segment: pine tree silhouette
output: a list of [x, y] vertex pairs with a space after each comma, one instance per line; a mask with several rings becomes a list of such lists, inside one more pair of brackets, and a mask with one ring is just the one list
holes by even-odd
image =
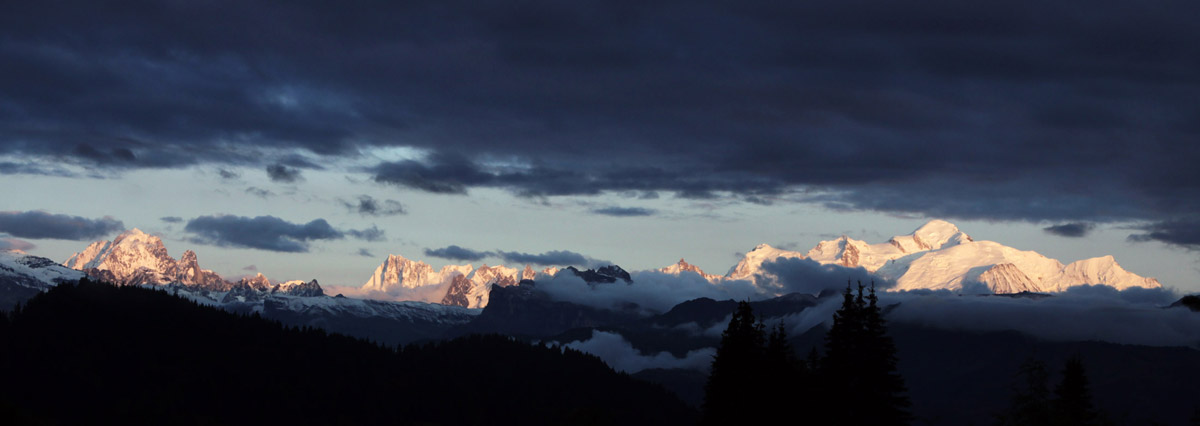
[[1066, 360], [1063, 370], [1063, 379], [1055, 389], [1055, 398], [1053, 405], [1056, 416], [1056, 423], [1065, 426], [1079, 426], [1096, 424], [1097, 414], [1094, 409], [1088, 382], [1081, 358], [1075, 356]]
[[[906, 387], [902, 378], [897, 371], [897, 362], [896, 349], [893, 341], [887, 334], [886, 323], [879, 306], [874, 284], [872, 283], [867, 297], [868, 305], [861, 311], [863, 315], [864, 360], [865, 388], [871, 394], [865, 395], [868, 400], [877, 399], [874, 404], [877, 408], [864, 411], [868, 418], [867, 424], [886, 425], [907, 424], [912, 420], [907, 408], [911, 405], [906, 393]], [[862, 291], [860, 283], [859, 298]]]
[[1003, 426], [1045, 425], [1050, 424], [1052, 415], [1051, 408], [1049, 404], [1049, 392], [1046, 386], [1048, 375], [1046, 367], [1043, 363], [1033, 358], [1028, 358], [1020, 367], [1016, 375], [1013, 387], [1013, 394], [1008, 408], [1002, 413], [997, 416], [997, 424]]
[[756, 321], [753, 311], [748, 302], [742, 301], [738, 305], [727, 328], [723, 333], [721, 342], [713, 361], [709, 378], [705, 388], [705, 399], [702, 407], [704, 424], [719, 425], [761, 421], [762, 410], [752, 409], [760, 399], [755, 391], [760, 389], [765, 377], [764, 367], [766, 358], [765, 341], [762, 324]]
[[908, 410], [909, 402], [903, 380], [897, 371], [897, 358], [894, 344], [886, 332], [886, 324], [872, 283], [868, 296], [864, 296], [864, 287], [859, 281], [856, 295], [852, 292], [849, 282], [844, 293], [842, 306], [834, 315], [834, 323], [826, 337], [826, 356], [821, 361], [821, 380], [830, 391], [828, 399], [822, 403], [844, 414], [833, 420], [835, 424], [903, 425], [912, 421]]

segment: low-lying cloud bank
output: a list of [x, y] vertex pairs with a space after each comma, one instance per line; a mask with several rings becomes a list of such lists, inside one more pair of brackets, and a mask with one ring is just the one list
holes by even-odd
[[953, 330], [994, 331], [1012, 330], [1055, 341], [1085, 341], [1092, 340], [1126, 344], [1161, 346], [1186, 346], [1200, 348], [1200, 314], [1184, 309], [1163, 309], [1179, 296], [1163, 289], [1133, 289], [1122, 291], [1106, 286], [1078, 286], [1054, 296], [1039, 299], [992, 296], [958, 296], [942, 292], [914, 293], [883, 293], [880, 302], [889, 305], [899, 303], [888, 316], [889, 321]]
[[537, 290], [545, 293], [554, 299], [605, 309], [615, 309], [625, 307], [632, 303], [650, 312], [664, 312], [679, 303], [689, 300], [704, 297], [720, 300], [757, 300], [763, 297], [762, 293], [748, 281], [725, 281], [719, 284], [713, 284], [697, 274], [689, 272], [682, 273], [678, 276], [656, 271], [641, 271], [631, 273], [633, 282], [628, 284], [621, 281], [614, 283], [589, 285], [580, 278], [570, 273], [559, 273], [553, 279], [537, 281]]
[[873, 282], [878, 290], [892, 287], [894, 283], [878, 277], [861, 267], [851, 268], [833, 264], [823, 264], [810, 259], [780, 257], [772, 261], [767, 261], [762, 264], [763, 274], [757, 275], [756, 280], [765, 291], [780, 295], [792, 293], [819, 294], [822, 290], [844, 289], [848, 282], [862, 282], [865, 286]]
[[716, 349], [711, 347], [688, 351], [684, 357], [678, 358], [667, 352], [660, 352], [654, 355], [646, 355], [633, 348], [632, 344], [619, 334], [597, 330], [593, 330], [591, 338], [585, 341], [574, 341], [561, 346], [567, 347], [597, 356], [610, 366], [619, 371], [632, 374], [647, 369], [655, 368], [674, 369], [689, 369], [707, 372], [716, 353]]

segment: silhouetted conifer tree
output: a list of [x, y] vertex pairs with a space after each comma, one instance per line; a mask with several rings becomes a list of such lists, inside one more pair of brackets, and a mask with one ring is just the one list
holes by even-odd
[[1028, 358], [1020, 367], [1015, 377], [1013, 388], [1013, 394], [1008, 408], [1002, 413], [997, 416], [997, 424], [1002, 426], [1037, 425], [1045, 425], [1050, 424], [1052, 414], [1049, 402], [1049, 392], [1046, 386], [1048, 375], [1047, 369], [1043, 363], [1033, 358]]
[[834, 323], [826, 337], [826, 356], [821, 362], [821, 378], [824, 385], [830, 391], [822, 403], [843, 414], [832, 420], [835, 424], [903, 425], [912, 421], [908, 410], [909, 402], [903, 380], [896, 368], [897, 361], [894, 343], [886, 333], [886, 325], [872, 284], [868, 297], [863, 295], [864, 286], [859, 282], [856, 296], [849, 285], [843, 294], [843, 305], [834, 315]]
[[[878, 299], [872, 282], [867, 297], [867, 306], [862, 310], [863, 318], [864, 357], [867, 358], [862, 366], [868, 399], [878, 399], [874, 405], [879, 409], [870, 409], [865, 411], [869, 424], [885, 425], [890, 424], [907, 424], [912, 420], [908, 410], [910, 404], [903, 379], [898, 372], [896, 350], [893, 340], [887, 335], [886, 322], [878, 305]], [[861, 297], [861, 283], [858, 297]]]
[[1055, 398], [1053, 405], [1057, 424], [1065, 426], [1073, 426], [1092, 425], [1097, 423], [1097, 416], [1092, 403], [1092, 398], [1082, 361], [1078, 356], [1069, 358], [1064, 364], [1062, 380], [1055, 389]]
[[762, 410], [749, 408], [757, 406], [760, 397], [755, 391], [760, 389], [764, 378], [765, 338], [762, 325], [756, 321], [753, 311], [748, 302], [742, 300], [737, 307], [727, 328], [723, 333], [721, 342], [713, 361], [709, 378], [705, 388], [705, 399], [702, 407], [704, 424], [720, 425], [753, 422]]

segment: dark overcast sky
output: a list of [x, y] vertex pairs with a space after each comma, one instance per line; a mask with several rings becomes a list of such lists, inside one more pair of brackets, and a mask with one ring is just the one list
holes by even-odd
[[[265, 168], [274, 182], [303, 182], [305, 171], [328, 169], [379, 147], [408, 147], [425, 155], [372, 162], [342, 171], [397, 189], [470, 197], [473, 189], [497, 188], [525, 198], [606, 194], [645, 199], [657, 196], [762, 203], [810, 203], [840, 209], [938, 217], [1055, 224], [1046, 231], [1068, 237], [1085, 236], [1096, 223], [1127, 223], [1131, 239], [1200, 248], [1200, 140], [1200, 15], [1193, 1], [1004, 2], [957, 0], [924, 2], [840, 1], [836, 2], [452, 1], [420, 2], [3, 2], [0, 18], [0, 174], [67, 175], [85, 179], [129, 169], [204, 166]], [[634, 217], [656, 214], [654, 208], [596, 207], [595, 214]]]

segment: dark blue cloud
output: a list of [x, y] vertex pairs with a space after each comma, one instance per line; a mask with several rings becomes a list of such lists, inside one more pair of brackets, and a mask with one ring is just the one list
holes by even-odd
[[0, 231], [16, 237], [39, 239], [87, 240], [100, 238], [124, 229], [123, 222], [109, 217], [95, 219], [59, 214], [52, 214], [40, 211], [10, 212], [0, 212]]
[[579, 253], [563, 250], [555, 250], [539, 254], [499, 251], [497, 253], [506, 263], [517, 264], [530, 264], [556, 266], [587, 266], [597, 263], [601, 263]]
[[247, 187], [244, 192], [264, 199], [269, 198], [275, 195], [272, 191], [266, 189], [255, 187]]
[[1168, 244], [1194, 249], [1200, 249], [1200, 218], [1190, 217], [1181, 219], [1174, 219], [1148, 224], [1141, 227], [1144, 232], [1132, 234], [1128, 237], [1129, 241], [1138, 242], [1157, 241]]
[[329, 225], [324, 219], [316, 219], [305, 224], [295, 224], [273, 216], [247, 217], [224, 215], [222, 216], [201, 216], [188, 221], [185, 230], [196, 235], [195, 241], [221, 246], [250, 248], [283, 252], [308, 252], [310, 241], [339, 239], [344, 238], [345, 234]]
[[302, 179], [300, 170], [279, 164], [268, 165], [266, 169], [268, 176], [273, 182], [288, 183], [293, 183]]
[[375, 242], [380, 241], [386, 241], [386, 234], [384, 230], [379, 229], [376, 225], [373, 225], [369, 228], [365, 228], [361, 230], [356, 230], [352, 229], [344, 231], [346, 235], [367, 241]]
[[[1136, 220], [1162, 224], [1150, 240], [1185, 241], [1167, 222], [1196, 219], [1200, 198], [1195, 197], [1200, 109], [1200, 59], [1188, 41], [1200, 38], [1185, 0], [1168, 0], [1137, 9], [1115, 0], [1090, 1], [1085, 15], [1070, 5], [1025, 1], [998, 4], [977, 0], [890, 4], [857, 0], [832, 3], [657, 2], [647, 5], [602, 1], [512, 3], [486, 0], [456, 3], [261, 4], [229, 1], [116, 8], [79, 0], [0, 7], [0, 155], [92, 168], [173, 167], [198, 164], [275, 167], [274, 180], [295, 181], [300, 170], [330, 165], [325, 159], [368, 158], [372, 148], [404, 146], [429, 155], [404, 161], [381, 161], [365, 170], [377, 182], [431, 193], [466, 194], [473, 188], [500, 188], [522, 196], [592, 195], [607, 192], [654, 194], [664, 192], [687, 198], [728, 197], [753, 203], [814, 202], [837, 208], [958, 218], [1095, 223]], [[3, 159], [0, 173], [67, 173]]]
[[1076, 222], [1074, 223], [1066, 223], [1047, 227], [1042, 229], [1048, 233], [1064, 237], [1068, 237], [1077, 238], [1085, 236], [1096, 227], [1094, 223]]
[[180, 223], [184, 220], [181, 217], [169, 216], [165, 217], [161, 217], [160, 220], [167, 223]]
[[600, 208], [591, 210], [591, 212], [595, 214], [620, 217], [649, 216], [656, 214], [656, 210], [637, 207], [613, 207]]
[[427, 249], [424, 251], [425, 255], [430, 256], [459, 261], [465, 261], [476, 262], [493, 255], [492, 252], [472, 250], [455, 245], [451, 245], [446, 247], [437, 249]]
[[389, 216], [406, 214], [407, 212], [404, 206], [399, 202], [391, 199], [383, 200], [379, 200], [367, 195], [360, 195], [357, 200], [351, 201], [340, 199], [337, 201], [352, 212], [356, 212], [364, 216]]

